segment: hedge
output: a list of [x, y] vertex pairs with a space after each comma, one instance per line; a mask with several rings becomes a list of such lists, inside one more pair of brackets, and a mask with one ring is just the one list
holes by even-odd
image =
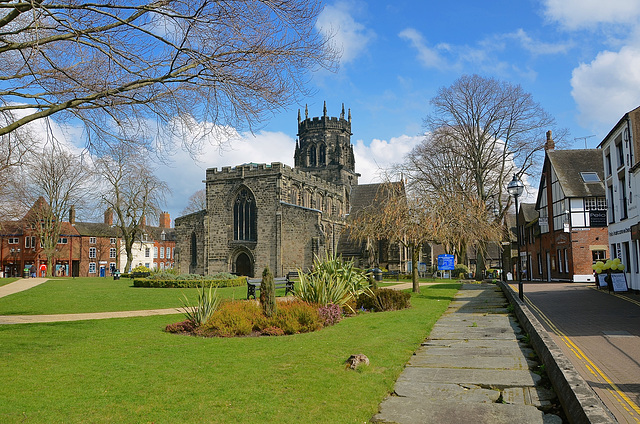
[[159, 280], [139, 279], [137, 278], [133, 280], [133, 286], [136, 287], [163, 288], [197, 288], [202, 286], [235, 287], [246, 285], [246, 277], [243, 276], [232, 279], [216, 280]]

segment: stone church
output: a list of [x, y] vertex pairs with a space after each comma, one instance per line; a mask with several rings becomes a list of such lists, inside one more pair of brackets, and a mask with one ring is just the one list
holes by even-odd
[[[211, 168], [206, 170], [206, 209], [175, 219], [177, 244], [175, 265], [179, 271], [207, 275], [217, 272], [231, 272], [239, 275], [258, 276], [267, 265], [276, 276], [282, 276], [297, 269], [310, 269], [315, 255], [324, 256], [326, 252], [340, 254], [341, 246], [351, 258], [360, 255], [360, 244], [347, 241], [342, 233], [346, 217], [354, 203], [359, 205], [372, 202], [379, 184], [358, 185], [351, 135], [351, 112], [345, 117], [344, 104], [339, 117], [328, 117], [325, 103], [322, 117], [309, 118], [306, 107], [304, 121], [298, 110], [298, 129], [293, 168], [281, 163], [261, 164], [249, 163], [233, 167]], [[399, 256], [395, 262], [400, 263]]]

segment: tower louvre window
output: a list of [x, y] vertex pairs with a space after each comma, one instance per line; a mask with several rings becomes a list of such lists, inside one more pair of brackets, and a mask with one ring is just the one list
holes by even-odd
[[251, 192], [246, 188], [242, 188], [239, 192], [234, 203], [234, 240], [240, 240], [253, 241], [257, 240], [257, 218], [255, 199]]

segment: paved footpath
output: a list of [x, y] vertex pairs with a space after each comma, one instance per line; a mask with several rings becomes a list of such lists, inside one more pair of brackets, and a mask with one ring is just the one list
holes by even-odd
[[620, 423], [640, 423], [640, 296], [633, 294], [619, 295], [597, 290], [593, 284], [571, 283], [531, 283], [527, 282], [524, 286], [525, 299], [542, 324], [578, 371], [614, 415]]
[[[42, 315], [10, 315], [0, 316], [0, 325], [7, 324], [49, 323], [56, 322], [117, 318], [146, 316], [175, 314], [182, 313], [178, 309], [173, 308], [169, 309], [163, 309], [128, 311], [105, 312], [95, 313], [62, 314]], [[9, 284], [0, 287], [0, 298], [12, 294], [32, 288], [47, 281], [47, 278], [30, 278], [28, 279], [21, 279]]]
[[380, 405], [380, 412], [372, 418], [373, 423], [413, 424], [422, 423], [475, 423], [482, 424], [543, 423], [552, 424], [563, 422], [557, 415], [543, 413], [555, 400], [555, 393], [539, 386], [540, 376], [529, 370], [538, 364], [532, 361], [533, 351], [519, 340], [523, 337], [521, 329], [514, 317], [508, 313], [506, 300], [502, 292], [495, 284], [464, 284], [445, 313], [436, 323], [429, 337], [415, 353], [396, 382], [393, 395], [386, 398]]

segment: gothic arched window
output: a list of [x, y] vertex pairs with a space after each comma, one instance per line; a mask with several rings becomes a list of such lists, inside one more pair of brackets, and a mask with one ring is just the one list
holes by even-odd
[[197, 240], [195, 232], [194, 231], [191, 235], [191, 265], [197, 265], [197, 256], [198, 258], [197, 249]]
[[321, 144], [319, 148], [319, 156], [318, 165], [322, 166], [326, 165], [326, 146], [325, 144]]
[[242, 188], [239, 192], [234, 203], [234, 240], [242, 240], [253, 241], [257, 240], [257, 218], [255, 199], [252, 193], [246, 188]]
[[316, 166], [317, 162], [317, 156], [316, 147], [315, 145], [311, 145], [309, 148], [309, 166]]

